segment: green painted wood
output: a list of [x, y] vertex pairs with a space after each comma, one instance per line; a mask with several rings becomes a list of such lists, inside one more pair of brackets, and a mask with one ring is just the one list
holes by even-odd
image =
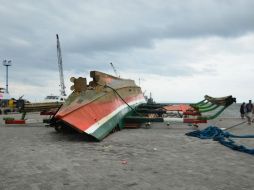
[[211, 107], [215, 105], [215, 104], [210, 103], [205, 105], [199, 106], [198, 105], [198, 109], [206, 109]]
[[227, 106], [223, 107], [219, 110], [219, 111], [212, 115], [208, 116], [202, 116], [198, 117], [198, 119], [203, 120], [210, 120], [214, 119], [220, 115], [227, 107]]
[[[113, 129], [117, 126], [121, 129], [124, 128], [124, 123], [123, 119], [128, 115], [132, 114], [134, 112], [130, 107], [126, 107], [115, 115], [105, 123], [102, 125], [95, 131], [91, 134], [90, 135], [94, 137], [98, 140], [100, 141], [108, 135], [110, 134]], [[138, 105], [134, 106], [132, 107], [134, 108]]]
[[201, 113], [212, 111], [218, 108], [220, 105], [213, 105], [215, 106], [205, 109], [199, 109], [198, 111]]
[[203, 100], [197, 103], [193, 104], [190, 105], [193, 106], [194, 106], [194, 107], [203, 105], [207, 103], [206, 101], [205, 103], [206, 99]]

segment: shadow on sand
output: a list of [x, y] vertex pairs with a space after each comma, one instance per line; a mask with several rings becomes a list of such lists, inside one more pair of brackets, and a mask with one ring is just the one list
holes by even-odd
[[74, 131], [61, 131], [63, 132], [52, 131], [49, 133], [51, 137], [55, 139], [56, 140], [61, 141], [78, 142], [87, 142], [94, 143], [99, 142], [98, 140], [91, 136], [86, 134], [87, 133], [80, 133], [76, 131], [72, 130]]

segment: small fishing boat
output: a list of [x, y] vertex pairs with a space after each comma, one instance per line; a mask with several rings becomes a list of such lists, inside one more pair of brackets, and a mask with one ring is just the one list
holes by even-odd
[[87, 79], [82, 77], [76, 78], [72, 77], [71, 80], [74, 84], [71, 88], [73, 91], [51, 120], [51, 124], [58, 131], [66, 127], [70, 127], [82, 133], [85, 133], [93, 137], [98, 140], [101, 140], [113, 131], [124, 127], [123, 118], [132, 113], [137, 106], [146, 101], [140, 87], [136, 85], [134, 81], [129, 79], [124, 79], [112, 76], [108, 74], [97, 71], [91, 71], [90, 74], [92, 81], [87, 84]]

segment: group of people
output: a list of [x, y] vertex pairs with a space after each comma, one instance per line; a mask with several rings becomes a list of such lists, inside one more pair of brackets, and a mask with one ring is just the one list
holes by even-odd
[[254, 122], [254, 119], [252, 118], [254, 113], [254, 105], [253, 105], [251, 100], [249, 100], [249, 103], [245, 104], [245, 102], [242, 103], [240, 109], [241, 117], [243, 120], [245, 116], [246, 117], [248, 121], [248, 124], [251, 125], [251, 122]]

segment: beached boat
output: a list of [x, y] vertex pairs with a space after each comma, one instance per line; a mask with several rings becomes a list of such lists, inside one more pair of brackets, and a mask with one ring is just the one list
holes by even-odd
[[71, 88], [73, 91], [52, 119], [51, 123], [58, 131], [65, 127], [71, 127], [82, 133], [85, 133], [93, 137], [98, 140], [101, 140], [105, 137], [112, 131], [116, 129], [120, 129], [124, 127], [123, 121], [124, 117], [134, 111], [134, 108], [140, 104], [146, 102], [140, 87], [136, 85], [133, 80], [119, 78], [97, 71], [91, 71], [90, 74], [93, 80], [87, 85], [86, 78], [81, 77], [77, 79], [72, 77], [71, 80], [74, 84]]

